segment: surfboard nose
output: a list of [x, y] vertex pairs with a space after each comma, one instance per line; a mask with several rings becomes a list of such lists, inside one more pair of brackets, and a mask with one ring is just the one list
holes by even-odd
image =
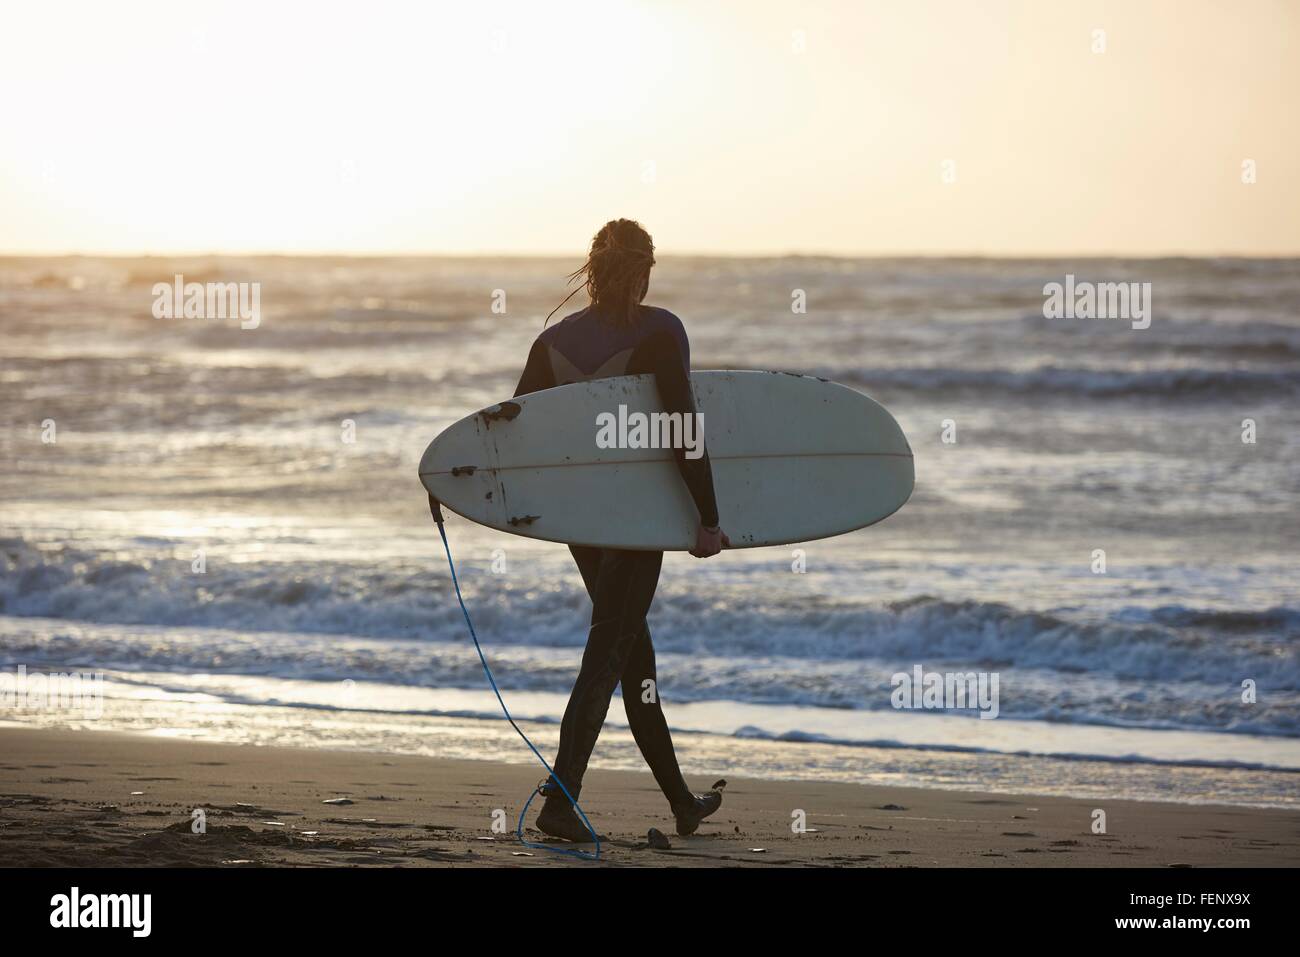
[[433, 473], [437, 471], [438, 451], [437, 452], [438, 440], [435, 438], [427, 447], [422, 456], [418, 468], [418, 474], [423, 487], [432, 494], [434, 490], [430, 483]]

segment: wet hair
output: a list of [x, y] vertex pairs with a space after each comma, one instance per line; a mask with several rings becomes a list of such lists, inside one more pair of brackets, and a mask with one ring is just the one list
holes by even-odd
[[547, 317], [547, 321], [581, 289], [585, 288], [592, 304], [612, 321], [634, 323], [637, 317], [637, 307], [648, 291], [649, 275], [655, 262], [653, 239], [637, 221], [626, 219], [608, 221], [593, 238], [588, 257], [584, 264], [567, 277], [570, 283], [582, 280], [582, 285], [572, 291]]

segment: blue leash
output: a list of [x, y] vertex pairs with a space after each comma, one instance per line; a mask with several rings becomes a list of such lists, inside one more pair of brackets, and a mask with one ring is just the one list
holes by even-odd
[[431, 511], [437, 524], [446, 553], [456, 595], [486, 676], [507, 720], [548, 772], [549, 776], [560, 788], [579, 816], [595, 842], [595, 852], [591, 852], [531, 842], [524, 838], [523, 832], [525, 816], [533, 800], [540, 791], [540, 787], [531, 794], [521, 812], [517, 827], [517, 836], [521, 844], [527, 847], [592, 860], [600, 860], [600, 839], [584, 812], [545, 759], [516, 723], [506, 706], [481, 647], [461, 593], [441, 513], [431, 494], [430, 499]]

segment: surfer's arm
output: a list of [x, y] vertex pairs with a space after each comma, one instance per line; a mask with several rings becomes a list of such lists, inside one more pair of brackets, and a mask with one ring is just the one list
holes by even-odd
[[539, 338], [534, 343], [530, 351], [524, 370], [514, 393], [515, 397], [554, 387], [555, 383], [547, 347]]
[[[695, 417], [696, 410], [685, 359], [681, 346], [674, 335], [665, 331], [650, 335], [638, 346], [629, 364], [629, 374], [653, 373], [665, 412]], [[702, 434], [697, 434], [701, 456], [688, 459], [685, 448], [677, 447], [672, 450], [679, 470], [699, 512], [701, 525], [707, 528], [717, 528], [719, 521], [711, 466]]]

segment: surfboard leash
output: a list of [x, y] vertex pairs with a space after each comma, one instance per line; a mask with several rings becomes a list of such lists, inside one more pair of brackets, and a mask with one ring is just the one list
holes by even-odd
[[554, 772], [550, 765], [515, 721], [508, 709], [486, 659], [461, 592], [445, 528], [444, 519], [437, 499], [429, 492], [430, 511], [437, 526], [443, 543], [456, 596], [487, 679], [502, 709], [504, 717], [548, 772], [548, 781], [554, 781], [565, 795], [591, 835], [595, 844], [595, 851], [591, 852], [575, 848], [558, 847], [547, 844], [528, 841], [524, 836], [524, 820], [531, 803], [545, 785], [546, 780], [534, 790], [525, 803], [519, 817], [516, 833], [521, 844], [526, 847], [595, 861], [600, 859], [601, 840], [577, 801]]

